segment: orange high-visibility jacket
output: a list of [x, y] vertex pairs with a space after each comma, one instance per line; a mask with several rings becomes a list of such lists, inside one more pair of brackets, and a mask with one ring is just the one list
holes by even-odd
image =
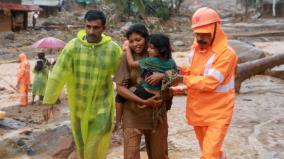
[[[227, 45], [227, 38], [221, 27], [219, 22], [217, 26], [215, 39], [210, 49], [205, 52], [199, 52], [199, 47], [195, 41], [189, 54], [189, 66], [182, 67], [183, 81], [187, 88], [187, 97], [186, 116], [188, 123], [194, 126], [207, 126], [215, 124], [229, 124], [231, 120], [233, 112], [235, 92], [234, 89], [234, 83], [235, 71], [237, 63], [237, 57], [233, 50]], [[214, 23], [205, 27], [213, 34], [214, 30]]]
[[19, 56], [20, 64], [19, 63], [19, 68], [17, 74], [17, 79], [19, 84], [22, 85], [26, 85], [30, 84], [30, 64], [28, 62], [26, 55], [23, 53], [22, 52]]

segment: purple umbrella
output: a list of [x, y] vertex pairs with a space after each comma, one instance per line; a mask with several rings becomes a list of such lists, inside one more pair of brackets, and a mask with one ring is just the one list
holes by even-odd
[[65, 42], [59, 39], [51, 37], [48, 37], [41, 39], [33, 44], [32, 47], [37, 48], [63, 48], [65, 46]]

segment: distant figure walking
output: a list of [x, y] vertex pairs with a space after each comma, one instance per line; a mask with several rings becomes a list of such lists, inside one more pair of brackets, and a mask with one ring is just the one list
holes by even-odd
[[27, 106], [28, 104], [28, 89], [30, 82], [30, 65], [28, 61], [27, 56], [22, 51], [19, 56], [19, 63], [20, 61], [19, 68], [17, 74], [17, 86], [15, 86], [19, 89], [20, 97], [20, 105], [23, 106]]
[[34, 99], [37, 94], [39, 97], [39, 105], [42, 102], [46, 86], [48, 78], [48, 66], [44, 64], [44, 61], [40, 59], [41, 60], [38, 60], [33, 70], [34, 76], [32, 88], [32, 104], [34, 104]]
[[36, 21], [37, 19], [39, 14], [36, 12], [35, 11], [32, 17], [32, 23], [34, 29], [36, 25]]

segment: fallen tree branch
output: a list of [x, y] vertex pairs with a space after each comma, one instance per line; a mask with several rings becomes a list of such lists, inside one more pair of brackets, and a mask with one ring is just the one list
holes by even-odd
[[239, 64], [238, 63], [237, 68], [235, 82], [235, 89], [238, 93], [241, 87], [241, 83], [245, 80], [253, 76], [261, 74], [264, 74], [267, 69], [270, 69], [274, 67], [279, 65], [284, 64], [284, 54], [278, 54], [280, 55], [276, 55], [248, 62]]
[[267, 36], [283, 36], [284, 34], [284, 30], [269, 30], [269, 31], [253, 32], [245, 33], [247, 32], [239, 33], [233, 33], [229, 34], [229, 37], [237, 38], [238, 37], [252, 37]]
[[284, 80], [284, 71], [282, 70], [266, 70], [264, 73], [264, 75], [266, 75], [274, 77], [279, 78], [283, 80]]

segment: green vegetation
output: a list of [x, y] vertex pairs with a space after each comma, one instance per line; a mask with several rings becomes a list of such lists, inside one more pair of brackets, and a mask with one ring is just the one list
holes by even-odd
[[113, 3], [120, 14], [127, 14], [129, 18], [129, 16], [133, 16], [136, 18], [147, 16], [153, 16], [158, 17], [164, 20], [168, 20], [171, 16], [179, 11], [181, 4], [184, 0], [106, 0], [109, 2]]

